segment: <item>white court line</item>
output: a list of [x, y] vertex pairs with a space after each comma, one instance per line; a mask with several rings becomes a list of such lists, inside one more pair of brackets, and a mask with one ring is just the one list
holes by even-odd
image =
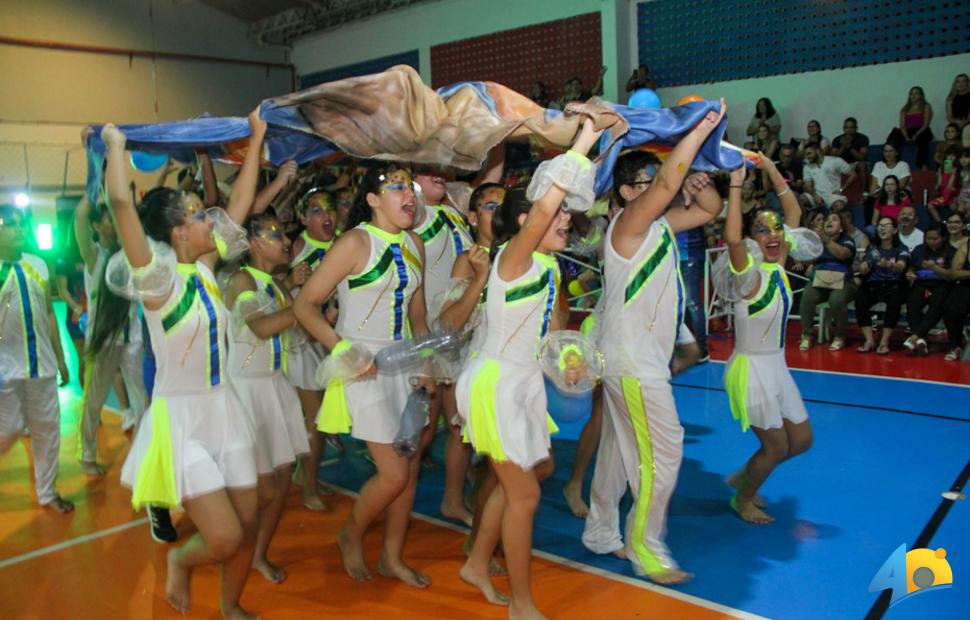
[[0, 569], [56, 552], [129, 529], [149, 523], [149, 517], [144, 517], [132, 521], [88, 534], [46, 547], [4, 560], [0, 561]]
[[[602, 569], [550, 553], [533, 549], [533, 555], [570, 568], [650, 591], [717, 612], [727, 616], [744, 620], [769, 620], [764, 617], [740, 610], [656, 584], [655, 583]], [[463, 534], [468, 534], [470, 529], [450, 522], [412, 511], [411, 516], [416, 519]], [[357, 497], [358, 493], [331, 483], [327, 483], [329, 487], [351, 497]]]
[[[932, 380], [912, 378], [869, 374], [865, 373], [853, 373], [841, 371], [814, 369], [795, 367], [789, 366], [789, 370], [794, 371], [827, 374], [831, 374], [852, 377], [860, 377], [885, 380], [890, 381], [903, 381], [939, 385], [966, 389], [970, 389], [970, 385]], [[717, 360], [711, 359], [708, 363], [726, 364], [726, 360]]]

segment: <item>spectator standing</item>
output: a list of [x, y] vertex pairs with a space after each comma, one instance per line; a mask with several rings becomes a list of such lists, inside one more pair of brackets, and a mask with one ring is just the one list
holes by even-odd
[[757, 137], [760, 125], [766, 125], [771, 135], [777, 139], [780, 134], [781, 125], [780, 118], [770, 99], [766, 98], [760, 98], [756, 104], [756, 111], [748, 125], [746, 132], [747, 136]]
[[[843, 210], [847, 204], [847, 200], [844, 194], [844, 188], [852, 183], [856, 177], [856, 172], [852, 164], [839, 157], [823, 155], [818, 146], [810, 145], [804, 149], [805, 161], [803, 171], [806, 192], [812, 197], [816, 205], [825, 207], [833, 211]], [[843, 186], [842, 175], [848, 175], [848, 179]]]
[[947, 99], [947, 120], [957, 125], [961, 132], [963, 146], [970, 148], [970, 132], [967, 128], [970, 124], [970, 79], [967, 74], [958, 74], [955, 78]]
[[649, 67], [645, 64], [640, 64], [638, 68], [633, 72], [626, 85], [625, 89], [627, 93], [643, 88], [656, 89], [656, 83], [649, 75]]
[[928, 170], [930, 145], [933, 138], [930, 126], [933, 116], [933, 107], [926, 101], [923, 89], [917, 85], [910, 89], [907, 100], [900, 110], [899, 115], [899, 126], [892, 131], [886, 143], [892, 143], [900, 150], [905, 143], [913, 143], [917, 149], [916, 162], [917, 169]]

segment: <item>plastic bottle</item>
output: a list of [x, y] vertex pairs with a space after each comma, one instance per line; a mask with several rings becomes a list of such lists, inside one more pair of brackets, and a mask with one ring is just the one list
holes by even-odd
[[418, 453], [421, 434], [427, 421], [430, 409], [430, 397], [425, 389], [421, 388], [412, 392], [408, 399], [401, 418], [400, 428], [393, 442], [393, 446], [397, 454], [408, 457]]
[[458, 355], [464, 343], [464, 339], [452, 330], [432, 333], [407, 340], [401, 340], [380, 350], [374, 358], [379, 372], [393, 374], [418, 367], [434, 355]]

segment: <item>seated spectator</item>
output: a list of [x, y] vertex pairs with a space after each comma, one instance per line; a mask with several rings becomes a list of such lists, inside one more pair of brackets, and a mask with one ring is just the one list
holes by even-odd
[[870, 175], [870, 182], [868, 191], [872, 194], [877, 193], [883, 185], [885, 178], [890, 175], [896, 176], [900, 190], [909, 190], [911, 186], [911, 172], [908, 163], [899, 159], [899, 149], [891, 143], [886, 142], [883, 149], [883, 159], [875, 164]]
[[938, 167], [942, 165], [946, 151], [954, 148], [961, 149], [962, 147], [960, 136], [960, 127], [955, 123], [949, 123], [944, 130], [943, 140], [937, 143], [934, 155], [934, 161]]
[[923, 231], [916, 227], [917, 213], [915, 206], [909, 205], [903, 207], [900, 211], [898, 221], [898, 233], [900, 239], [907, 248], [911, 251], [924, 242], [924, 236]]
[[958, 189], [957, 185], [960, 150], [956, 149], [950, 149], [945, 153], [943, 163], [937, 171], [936, 191], [938, 195], [927, 205], [929, 212], [934, 221], [939, 222], [943, 221], [950, 212], [952, 206], [955, 202], [958, 195]]
[[565, 109], [566, 104], [575, 101], [584, 102], [593, 96], [598, 96], [603, 94], [603, 79], [608, 67], [602, 66], [596, 82], [591, 90], [584, 89], [580, 77], [573, 77], [565, 82], [563, 95], [557, 102], [560, 109]]
[[754, 143], [754, 149], [774, 161], [778, 154], [779, 148], [779, 142], [776, 136], [772, 134], [769, 125], [763, 124], [758, 127]]
[[550, 105], [550, 100], [544, 83], [540, 81], [537, 81], [532, 83], [530, 98], [535, 103], [544, 108], [548, 108]]
[[900, 110], [899, 117], [899, 126], [891, 131], [886, 143], [892, 143], [897, 149], [901, 149], [905, 143], [914, 143], [917, 151], [916, 160], [916, 167], [922, 170], [928, 170], [930, 144], [933, 139], [930, 123], [933, 117], [933, 110], [931, 105], [927, 102], [922, 87], [915, 86], [910, 89], [907, 101]]
[[[867, 161], [869, 149], [869, 138], [863, 134], [858, 133], [858, 124], [855, 118], [849, 117], [844, 121], [843, 128], [844, 133], [833, 140], [830, 155], [840, 157], [846, 162], [855, 166], [860, 179], [864, 180], [868, 179], [868, 165]], [[847, 182], [847, 186], [852, 184]]]
[[961, 131], [963, 147], [970, 148], [970, 130], [966, 129], [970, 126], [970, 79], [967, 74], [959, 74], [955, 78], [947, 99], [947, 118], [948, 122], [956, 124]]
[[643, 88], [656, 89], [656, 84], [654, 80], [649, 77], [649, 67], [645, 64], [640, 64], [638, 68], [634, 70], [626, 85], [625, 89], [627, 93]]
[[769, 98], [760, 98], [756, 104], [756, 111], [749, 124], [746, 130], [746, 135], [756, 137], [760, 126], [767, 125], [770, 135], [777, 139], [780, 134], [781, 125], [779, 117]]
[[[795, 159], [795, 147], [790, 144], [784, 144], [780, 146], [778, 159], [775, 163], [776, 168], [785, 180], [802, 207], [803, 212], [813, 207], [813, 200], [804, 194], [803, 164]], [[766, 201], [769, 207], [781, 213], [780, 203], [774, 191], [766, 194]], [[762, 186], [770, 186], [770, 185], [762, 174]]]
[[841, 219], [842, 228], [845, 233], [852, 238], [855, 244], [857, 256], [861, 254], [870, 245], [870, 239], [866, 232], [857, 228], [855, 222], [853, 214], [851, 210], [846, 209], [838, 212]]
[[[875, 350], [880, 355], [888, 355], [891, 335], [899, 320], [902, 306], [907, 296], [907, 286], [904, 275], [908, 264], [909, 250], [898, 238], [895, 222], [888, 217], [880, 217], [876, 227], [876, 242], [868, 247], [860, 264], [860, 269], [863, 279], [856, 293], [855, 304], [857, 320], [866, 341], [857, 349], [861, 353], [867, 353]], [[886, 304], [886, 309], [880, 343], [876, 346], [873, 334], [871, 310], [872, 306], [881, 302]]]
[[[849, 163], [838, 157], [823, 155], [818, 147], [809, 144], [804, 150], [805, 157], [803, 171], [806, 193], [810, 195], [816, 204], [837, 211], [844, 209], [848, 203], [844, 193], [844, 188], [852, 183], [856, 176], [855, 168]], [[842, 175], [849, 175], [848, 179], [844, 186], [842, 182]]]
[[955, 253], [954, 248], [946, 242], [946, 232], [942, 226], [936, 225], [925, 232], [924, 243], [912, 251], [906, 278], [912, 284], [907, 299], [907, 318], [912, 334], [902, 345], [912, 353], [924, 356], [928, 353], [926, 339], [928, 333], [939, 321], [943, 313], [943, 306], [950, 289], [950, 269]]
[[946, 225], [947, 239], [950, 245], [956, 250], [960, 250], [968, 245], [968, 233], [964, 216], [958, 211], [954, 211], [946, 218]]
[[907, 194], [900, 189], [900, 184], [897, 178], [893, 175], [888, 175], [885, 178], [881, 189], [876, 196], [873, 208], [872, 224], [875, 225], [881, 217], [887, 217], [891, 219], [895, 225], [898, 221], [899, 214], [903, 207], [911, 205], [912, 201]]
[[802, 293], [799, 311], [801, 316], [802, 335], [799, 347], [800, 351], [807, 351], [812, 345], [811, 333], [818, 304], [828, 301], [835, 324], [833, 341], [829, 347], [829, 351], [838, 351], [844, 347], [846, 330], [848, 321], [848, 305], [854, 296], [855, 286], [852, 277], [851, 268], [856, 252], [855, 241], [842, 229], [842, 221], [838, 213], [830, 213], [825, 219], [821, 237], [824, 245], [823, 251], [812, 269], [805, 275], [811, 275], [811, 280]]
[[956, 205], [956, 209], [961, 215], [965, 222], [970, 221], [970, 147], [962, 150], [957, 161], [957, 167], [954, 173], [954, 190], [959, 190], [955, 199]]
[[823, 155], [828, 155], [830, 148], [830, 142], [822, 135], [820, 125], [817, 120], [810, 120], [807, 125], [807, 137], [800, 140], [792, 139], [792, 145], [797, 144], [797, 150], [796, 154], [799, 159], [804, 159], [804, 150], [807, 146], [812, 145], [818, 147]]
[[945, 357], [945, 361], [955, 361], [960, 359], [963, 351], [962, 347], [967, 345], [963, 340], [963, 332], [970, 310], [970, 252], [965, 244], [962, 248], [955, 253], [950, 273], [953, 282], [951, 290], [947, 298], [943, 313], [943, 319], [947, 330], [949, 345], [949, 351]]

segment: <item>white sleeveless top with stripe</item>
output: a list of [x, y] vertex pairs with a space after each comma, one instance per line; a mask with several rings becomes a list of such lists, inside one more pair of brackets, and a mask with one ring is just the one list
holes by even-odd
[[286, 332], [276, 334], [265, 340], [261, 339], [254, 334], [247, 323], [244, 314], [249, 314], [254, 308], [265, 314], [273, 314], [288, 306], [286, 296], [270, 275], [249, 266], [242, 268], [251, 275], [255, 281], [257, 290], [244, 292], [239, 295], [230, 314], [231, 334], [232, 341], [229, 351], [229, 367], [231, 376], [269, 376], [283, 372], [287, 351]]
[[49, 271], [42, 258], [30, 254], [23, 254], [18, 261], [0, 261], [0, 380], [6, 381], [11, 380], [55, 377], [57, 373], [57, 359], [51, 341], [51, 328], [47, 305], [49, 286]]
[[752, 354], [783, 353], [785, 348], [785, 334], [788, 317], [792, 307], [792, 290], [785, 271], [776, 263], [762, 263], [757, 267], [752, 265], [747, 268], [760, 270], [760, 285], [754, 297], [734, 303], [736, 340], [735, 352], [739, 354]]
[[458, 213], [451, 208], [443, 205], [425, 206], [425, 219], [420, 226], [414, 228], [414, 232], [420, 236], [425, 246], [425, 299], [429, 308], [439, 307], [435, 302], [439, 296], [447, 292], [451, 282], [451, 272], [455, 261], [460, 254], [472, 246], [473, 242], [466, 223]]

